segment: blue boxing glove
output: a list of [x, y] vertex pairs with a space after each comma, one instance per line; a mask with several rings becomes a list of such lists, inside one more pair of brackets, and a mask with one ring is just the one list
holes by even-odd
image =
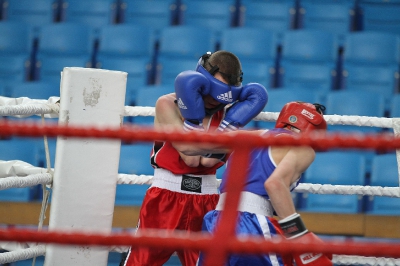
[[176, 78], [175, 81], [175, 90], [178, 106], [181, 113], [184, 119], [184, 130], [189, 131], [193, 130], [204, 131], [202, 123], [205, 116], [205, 108], [204, 103], [203, 96], [210, 93], [210, 83], [208, 79], [202, 74], [198, 72], [189, 70], [181, 72]]
[[258, 83], [249, 83], [243, 87], [241, 91], [237, 102], [228, 109], [225, 115], [224, 119], [219, 126], [218, 130], [223, 131], [234, 131], [239, 128], [243, 127], [253, 119], [257, 115], [263, 110], [267, 103], [268, 99], [268, 95], [267, 91], [265, 87]]

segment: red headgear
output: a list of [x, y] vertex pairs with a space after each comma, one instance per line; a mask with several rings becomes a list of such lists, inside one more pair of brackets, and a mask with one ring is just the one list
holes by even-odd
[[324, 118], [322, 113], [317, 109], [315, 105], [309, 103], [295, 102], [289, 102], [283, 107], [277, 120], [275, 127], [278, 128], [283, 128], [288, 125], [290, 125], [299, 129], [303, 132], [305, 131], [318, 130], [327, 130], [327, 124]]

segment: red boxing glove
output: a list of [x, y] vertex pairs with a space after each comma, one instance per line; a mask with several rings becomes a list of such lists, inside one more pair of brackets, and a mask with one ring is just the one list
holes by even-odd
[[[278, 222], [286, 238], [291, 239], [297, 238], [301, 238], [308, 242], [315, 242], [322, 243], [323, 241], [314, 234], [308, 231], [304, 225], [299, 214], [296, 213], [283, 219]], [[331, 260], [332, 259], [331, 255], [329, 258], [327, 255], [320, 253], [311, 253], [296, 254], [292, 254], [297, 266], [305, 265], [310, 266], [332, 266], [333, 264]]]
[[[306, 253], [302, 254], [294, 254], [293, 257], [295, 261], [298, 266], [302, 265], [313, 266], [332, 266], [333, 264], [330, 258], [327, 256], [321, 253]], [[313, 242], [321, 242], [323, 241], [314, 234], [310, 232], [300, 237], [306, 241]]]

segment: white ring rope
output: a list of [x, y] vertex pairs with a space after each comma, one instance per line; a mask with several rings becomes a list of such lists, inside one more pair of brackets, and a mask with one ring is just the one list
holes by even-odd
[[39, 184], [43, 184], [47, 185], [52, 183], [52, 175], [50, 174], [33, 174], [35, 175], [31, 175], [24, 177], [13, 176], [5, 178], [1, 178], [0, 181], [0, 190], [3, 190], [11, 188], [21, 188], [34, 186]]
[[320, 184], [302, 183], [295, 188], [295, 192], [305, 193], [322, 194], [336, 194], [355, 195], [353, 194], [360, 195], [381, 196], [396, 197], [400, 197], [400, 187], [387, 187], [375, 186], [343, 185]]
[[[400, 265], [400, 259], [377, 257], [350, 256], [347, 255], [333, 255], [332, 262], [337, 265], [358, 265], [381, 266], [385, 266], [392, 265], [396, 266]], [[39, 256], [45, 256], [46, 246], [44, 245], [40, 245], [29, 248], [0, 253], [0, 264], [10, 263], [22, 260], [30, 259]], [[125, 249], [121, 251], [126, 251]]]
[[144, 185], [142, 184], [150, 185], [152, 184], [152, 180], [153, 176], [149, 175], [137, 175], [123, 174], [119, 174], [118, 177], [117, 184], [137, 184]]
[[30, 259], [39, 256], [43, 256], [45, 255], [46, 247], [45, 245], [37, 245], [39, 246], [29, 247], [31, 248], [20, 249], [3, 253], [0, 253], [0, 265], [7, 263], [11, 263], [17, 261]]
[[[49, 100], [32, 100], [26, 97], [16, 98], [0, 97], [0, 116], [27, 116], [40, 114], [44, 114], [51, 117], [58, 117], [59, 106], [55, 103], [59, 100], [59, 97], [50, 97]], [[338, 115], [324, 115], [325, 118], [328, 124], [337, 125], [346, 125], [365, 126], [385, 128], [393, 128], [392, 118], [358, 116]], [[155, 112], [154, 107], [125, 106], [124, 115], [127, 116], [154, 116]], [[276, 120], [279, 114], [278, 112], [262, 112], [253, 119], [257, 121], [268, 121], [272, 122]]]
[[61, 98], [57, 97], [51, 97], [47, 100], [31, 99], [26, 97], [12, 98], [0, 96], [0, 116], [7, 116], [26, 117], [34, 115], [45, 115], [46, 118], [54, 118], [58, 117], [59, 110], [59, 106], [57, 102]]
[[[365, 126], [385, 128], [393, 128], [392, 118], [373, 117], [362, 116], [344, 115], [323, 115], [327, 123], [333, 125], [346, 125]], [[262, 112], [253, 119], [259, 121], [267, 121], [272, 122], [276, 121], [279, 115], [279, 112]]]
[[333, 260], [332, 260], [335, 265], [357, 265], [378, 266], [396, 266], [400, 265], [400, 259], [389, 258], [379, 257], [371, 257], [355, 256], [337, 255], [333, 255]]
[[[363, 186], [337, 185], [326, 184], [322, 184], [300, 183], [294, 191], [302, 193], [325, 194], [368, 195], [395, 197], [400, 197], [400, 187]], [[25, 176], [11, 176], [8, 177], [0, 178], [0, 190], [17, 187], [24, 187], [42, 184], [51, 184], [52, 180], [52, 175], [47, 173], [37, 174]], [[151, 185], [153, 176], [149, 175], [118, 174], [117, 184]], [[46, 169], [41, 168], [43, 172]], [[218, 180], [219, 184], [221, 181], [219, 178]], [[25, 175], [24, 174], [20, 172], [21, 175]], [[0, 166], [2, 162], [0, 161]]]

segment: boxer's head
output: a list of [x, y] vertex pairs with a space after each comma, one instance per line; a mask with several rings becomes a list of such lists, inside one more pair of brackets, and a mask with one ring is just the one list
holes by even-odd
[[275, 126], [276, 128], [293, 127], [298, 129], [302, 132], [310, 131], [315, 130], [327, 130], [327, 124], [323, 116], [323, 111], [325, 110], [325, 106], [319, 104], [315, 104], [300, 102], [290, 102], [285, 104], [280, 113]]
[[[210, 82], [211, 89], [209, 94], [217, 101], [224, 105], [232, 103], [238, 99], [242, 86], [242, 78], [243, 74], [241, 68], [240, 60], [232, 53], [225, 51], [218, 51], [214, 53], [209, 52], [205, 54], [200, 58], [196, 67], [196, 71], [204, 75]], [[220, 74], [225, 82], [220, 81], [214, 77], [218, 73]]]

